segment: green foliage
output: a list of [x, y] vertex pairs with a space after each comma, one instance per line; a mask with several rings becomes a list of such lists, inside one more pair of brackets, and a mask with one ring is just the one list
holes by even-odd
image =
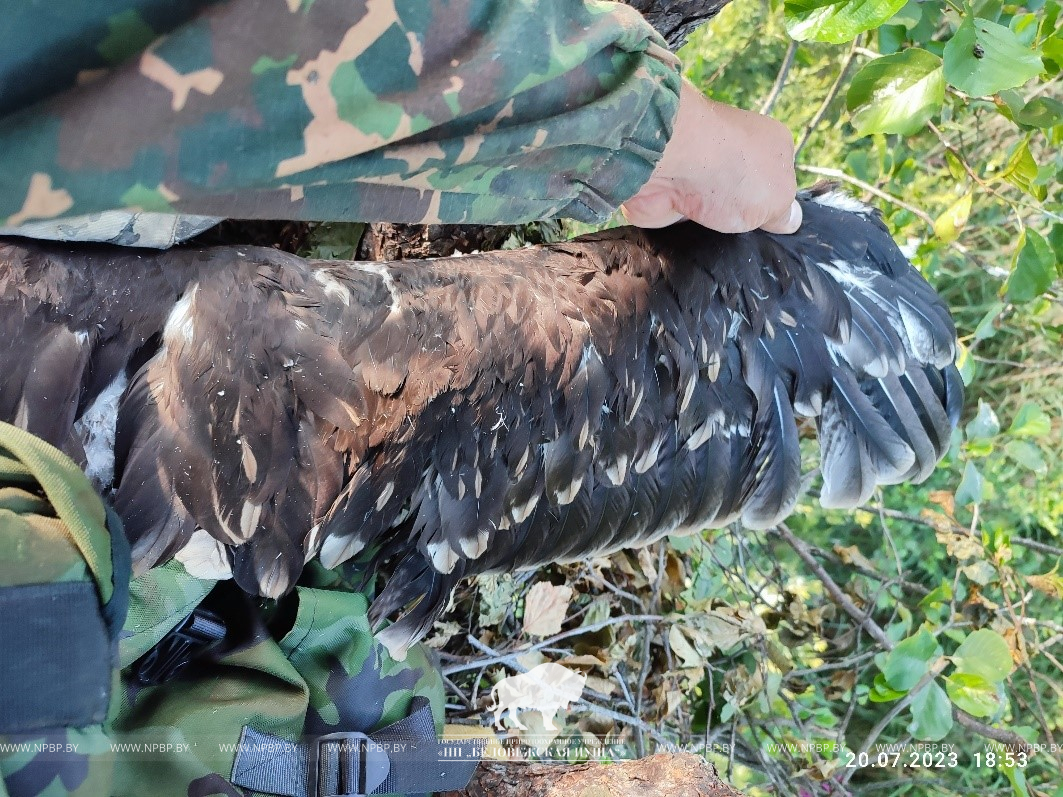
[[833, 43], [843, 43], [866, 31], [879, 26], [895, 15], [905, 4], [905, 0], [788, 0], [785, 4], [785, 19], [789, 34], [796, 41], [810, 40]]
[[1044, 65], [1037, 51], [1024, 44], [1017, 34], [1008, 28], [985, 19], [966, 16], [960, 27], [944, 47], [944, 74], [949, 84], [973, 97], [984, 97], [1022, 85], [1042, 72]]
[[922, 129], [930, 118], [939, 112], [944, 101], [945, 85], [941, 58], [917, 47], [873, 60], [856, 74], [846, 95], [846, 103], [852, 114], [852, 124], [860, 134], [881, 133], [912, 134]]
[[[747, 769], [717, 758], [747, 792], [889, 794], [1056, 793], [1060, 759], [1048, 752], [977, 764], [973, 754], [1000, 746], [971, 730], [973, 722], [1046, 745], [1063, 734], [1060, 651], [1063, 634], [1063, 544], [1063, 368], [1058, 357], [1063, 341], [1063, 197], [1058, 186], [1063, 169], [1063, 14], [1059, 0], [1037, 0], [1027, 7], [982, 0], [967, 6], [948, 0], [903, 3], [785, 0], [765, 19], [738, 0], [682, 52], [691, 79], [720, 101], [760, 110], [778, 79], [783, 88], [770, 100], [771, 112], [804, 141], [797, 166], [809, 183], [827, 175], [878, 207], [895, 238], [950, 305], [957, 322], [968, 407], [947, 458], [926, 484], [890, 486], [868, 511], [848, 515], [802, 504], [788, 526], [811, 547], [830, 578], [885, 636], [878, 641], [840, 604], [804, 559], [774, 537], [738, 529], [686, 550], [692, 572], [687, 599], [754, 607], [768, 628], [762, 642], [710, 660], [709, 673], [692, 691], [699, 732], [725, 727], [752, 754]], [[847, 764], [860, 751], [874, 759], [877, 745], [918, 741], [950, 745], [959, 758], [947, 768]], [[760, 673], [761, 692], [730, 703], [719, 685], [741, 655], [743, 671]], [[840, 754], [779, 755], [779, 741], [808, 742], [821, 736], [839, 741]]]

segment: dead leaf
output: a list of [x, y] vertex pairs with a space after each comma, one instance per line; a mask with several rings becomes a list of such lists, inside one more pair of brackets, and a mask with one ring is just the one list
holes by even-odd
[[833, 550], [845, 564], [852, 565], [868, 571], [875, 572], [875, 568], [871, 561], [865, 556], [862, 553], [857, 546], [843, 546], [839, 544], [835, 544]]
[[685, 580], [686, 579], [685, 570], [682, 561], [673, 552], [669, 550], [666, 560], [665, 571], [666, 579], [662, 590], [665, 595], [671, 596], [675, 596], [682, 592], [686, 585]]
[[983, 552], [983, 547], [980, 540], [968, 533], [957, 533], [950, 528], [946, 529], [937, 528], [935, 534], [938, 542], [945, 545], [948, 555], [961, 561], [981, 556]]
[[784, 674], [790, 672], [794, 667], [791, 655], [787, 648], [774, 639], [767, 639], [766, 650], [769, 660]]
[[535, 584], [528, 592], [525, 601], [523, 630], [525, 634], [542, 637], [551, 636], [559, 633], [573, 594], [572, 588], [566, 585], [556, 586], [544, 580]]
[[1057, 599], [1063, 599], [1063, 578], [1054, 571], [1048, 573], [1037, 575], [1037, 574], [1026, 576], [1027, 582], [1035, 589], [1045, 594]]
[[983, 560], [978, 560], [962, 567], [960, 569], [968, 579], [982, 586], [986, 586], [997, 578], [997, 573], [994, 567], [989, 563]]
[[585, 688], [607, 695], [611, 695], [616, 689], [616, 683], [611, 680], [592, 675], [586, 677]]
[[668, 638], [669, 644], [674, 655], [679, 659], [682, 666], [689, 667], [700, 667], [704, 666], [704, 659], [687, 640], [678, 624], [675, 624], [670, 627]]
[[951, 519], [955, 517], [955, 493], [945, 490], [931, 491], [928, 496], [929, 500], [942, 508], [949, 517]]
[[557, 663], [562, 664], [568, 667], [595, 667], [604, 668], [608, 663], [608, 661], [598, 656], [590, 654], [585, 654], [581, 655], [570, 655], [557, 660]]
[[649, 583], [656, 581], [658, 575], [655, 561], [656, 557], [650, 548], [641, 548], [638, 552], [638, 560], [643, 573]]
[[545, 655], [539, 651], [533, 650], [515, 657], [518, 664], [528, 670], [530, 670], [537, 666], [546, 662], [547, 660]]
[[847, 692], [853, 689], [856, 684], [857, 676], [855, 670], [839, 670], [834, 672], [830, 679], [829, 685], [825, 688], [824, 693], [827, 698], [833, 700], [841, 700]]
[[425, 644], [429, 647], [435, 649], [442, 649], [452, 637], [462, 632], [462, 626], [456, 622], [450, 621], [439, 621], [436, 622], [431, 635], [425, 640]]
[[446, 724], [444, 728], [443, 738], [447, 741], [476, 740], [482, 740], [485, 745], [482, 754], [483, 758], [490, 760], [509, 761], [510, 757], [507, 750], [499, 743], [493, 728], [466, 725]]

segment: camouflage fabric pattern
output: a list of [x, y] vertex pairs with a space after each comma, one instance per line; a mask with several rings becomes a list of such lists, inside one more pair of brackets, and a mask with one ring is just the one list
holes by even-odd
[[71, 581], [94, 581], [102, 603], [110, 600], [113, 589], [110, 538], [104, 506], [76, 464], [52, 446], [16, 427], [0, 422], [0, 586], [10, 586]]
[[[244, 726], [290, 741], [338, 731], [374, 731], [406, 717], [415, 696], [429, 699], [438, 732], [443, 727], [443, 682], [426, 648], [412, 648], [404, 662], [394, 661], [372, 635], [367, 616], [368, 602], [354, 573], [330, 573], [319, 566], [308, 568], [300, 586], [278, 606], [262, 607], [227, 581], [224, 604], [233, 634], [226, 650], [196, 662], [189, 670], [159, 686], [142, 686], [135, 680], [132, 666], [207, 597], [217, 582], [191, 576], [176, 559], [135, 579], [118, 647], [121, 677], [116, 667], [107, 722], [82, 728], [0, 735], [0, 797], [143, 795], [146, 783], [157, 797], [197, 797], [246, 794], [228, 782]], [[0, 424], [0, 586], [112, 578], [104, 508], [75, 464], [59, 451], [19, 429]]]
[[598, 221], [635, 192], [648, 177], [670, 133], [678, 101], [678, 62], [650, 26], [629, 6], [594, 0], [461, 0], [409, 4], [390, 0], [103, 0], [97, 4], [58, 0], [48, 4], [15, 4], [0, 33], [0, 227], [124, 210], [220, 217], [459, 223], [514, 223], [559, 216]]
[[[116, 752], [114, 795], [141, 795], [147, 782], [158, 797], [197, 797], [246, 794], [227, 782], [244, 725], [286, 740], [298, 741], [307, 736], [350, 730], [373, 731], [405, 717], [415, 695], [430, 698], [438, 730], [442, 727], [443, 682], [423, 649], [414, 649], [403, 663], [392, 660], [372, 636], [366, 615], [368, 600], [361, 594], [301, 585], [289, 599], [298, 602], [293, 623], [278, 641], [262, 622], [252, 603], [247, 619], [251, 627], [247, 639], [215, 661], [206, 662], [190, 673], [157, 687], [141, 687], [126, 677], [121, 703], [108, 727]], [[135, 581], [126, 638], [122, 639], [122, 662], [126, 666], [162, 636], [159, 630], [183, 618], [180, 612], [211, 582], [196, 583], [176, 561]]]
[[115, 210], [51, 221], [28, 222], [16, 227], [0, 228], [0, 235], [19, 235], [24, 237], [47, 240], [102, 242], [122, 246], [134, 246], [164, 249], [186, 240], [219, 223], [222, 219], [215, 217]]
[[172, 629], [187, 617], [203, 600], [215, 585], [215, 581], [199, 579], [189, 575], [179, 562], [173, 560], [163, 565], [152, 569], [135, 579], [131, 587], [129, 609], [119, 642], [119, 658], [122, 669], [128, 667], [153, 647]]
[[[21, 430], [0, 422], [0, 587], [79, 581], [94, 582], [106, 601], [113, 592], [109, 539], [104, 508], [83, 474], [64, 454]], [[0, 797], [31, 795], [71, 795], [89, 797], [111, 793], [113, 761], [109, 742], [100, 724], [81, 728], [22, 734], [0, 734]], [[3, 688], [18, 688], [17, 684], [3, 684]]]

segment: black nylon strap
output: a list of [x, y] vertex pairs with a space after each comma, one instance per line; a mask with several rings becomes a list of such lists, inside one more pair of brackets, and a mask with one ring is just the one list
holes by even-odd
[[106, 718], [113, 663], [110, 635], [102, 615], [95, 584], [87, 582], [61, 582], [0, 588], [0, 691], [0, 733], [18, 733], [61, 727], [82, 727], [100, 723]]
[[478, 740], [438, 742], [430, 706], [427, 698], [414, 698], [411, 713], [406, 718], [371, 734], [341, 733], [311, 739], [309, 743], [288, 741], [244, 727], [231, 778], [232, 784], [259, 792], [287, 797], [335, 797], [339, 795], [414, 794], [465, 789], [482, 755], [482, 742]]

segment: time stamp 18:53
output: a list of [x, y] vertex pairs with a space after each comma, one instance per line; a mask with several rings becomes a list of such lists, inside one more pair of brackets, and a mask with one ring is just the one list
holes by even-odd
[[[942, 769], [953, 768], [959, 765], [959, 753], [954, 750], [905, 750], [903, 751], [880, 751], [874, 754], [863, 751], [856, 753], [849, 751], [844, 753], [844, 767], [849, 768], [907, 768]], [[970, 756], [975, 768], [1025, 768], [1029, 760], [1026, 751], [1000, 751], [986, 750], [975, 752]]]

